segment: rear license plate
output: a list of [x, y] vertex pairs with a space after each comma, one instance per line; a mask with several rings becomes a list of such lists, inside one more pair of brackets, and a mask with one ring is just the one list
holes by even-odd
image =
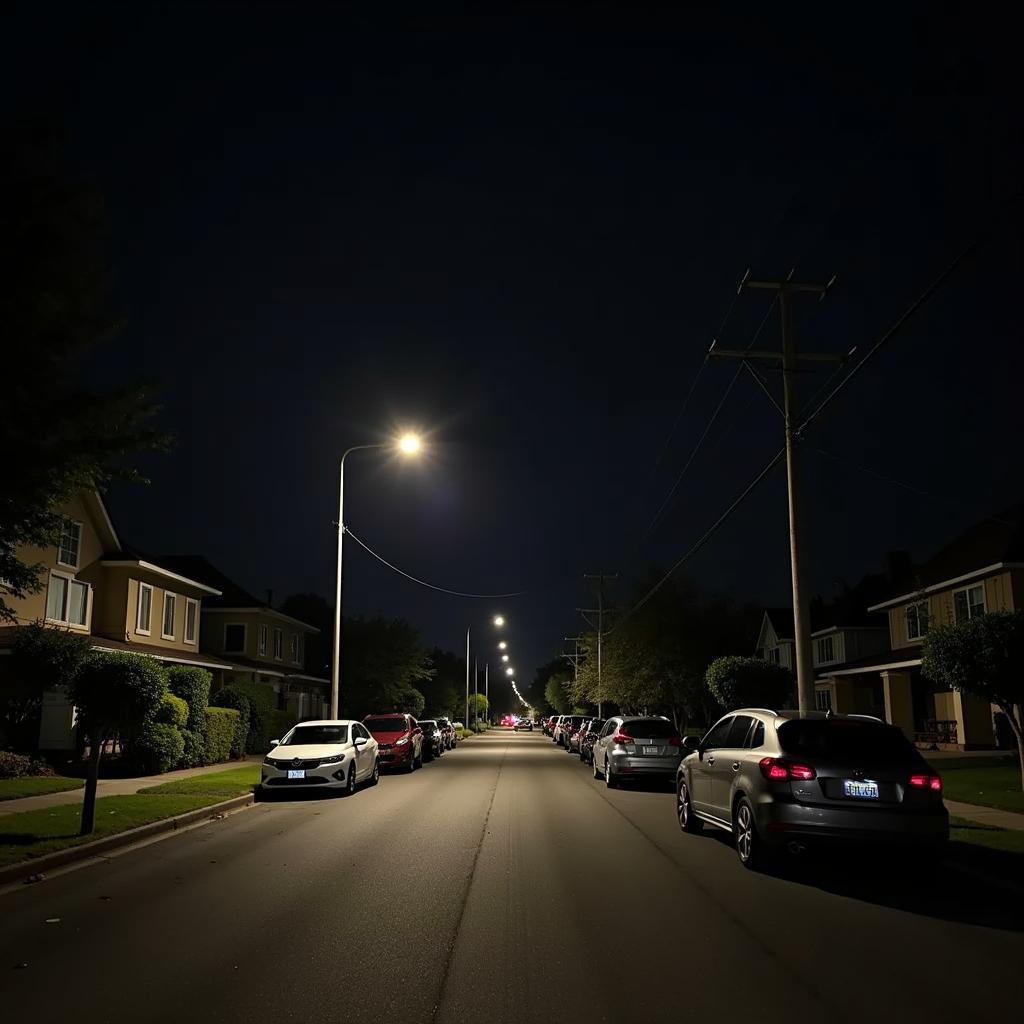
[[643, 752], [648, 755], [656, 755], [660, 756], [661, 752], [661, 748], [656, 746], [648, 746], [643, 748], [642, 747]]
[[844, 796], [861, 799], [879, 799], [879, 790], [877, 782], [867, 781], [844, 780], [843, 785]]
[[300, 770], [288, 769], [288, 779], [305, 779], [305, 770]]

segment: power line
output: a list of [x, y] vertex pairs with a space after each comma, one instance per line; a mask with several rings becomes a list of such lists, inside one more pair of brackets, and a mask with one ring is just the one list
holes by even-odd
[[485, 594], [460, 592], [437, 586], [412, 576], [386, 560], [358, 538], [346, 525], [343, 530], [362, 548], [375, 559], [399, 575], [414, 583], [434, 591], [458, 597], [477, 599], [510, 598], [524, 595], [527, 591], [497, 594]]

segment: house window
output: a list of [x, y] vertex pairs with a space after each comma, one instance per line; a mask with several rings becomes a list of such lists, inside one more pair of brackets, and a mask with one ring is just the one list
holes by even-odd
[[824, 664], [835, 661], [834, 648], [834, 637], [829, 636], [818, 639], [818, 657], [819, 663]]
[[283, 659], [283, 630], [275, 627], [274, 634], [273, 648], [274, 658], [279, 661]]
[[225, 624], [224, 641], [224, 649], [225, 653], [244, 653], [246, 644], [246, 628], [244, 624]]
[[929, 626], [928, 602], [920, 602], [906, 607], [907, 638], [911, 640], [923, 638], [927, 634]]
[[953, 592], [955, 622], [959, 623], [985, 613], [984, 589], [982, 585], [977, 585]]
[[167, 639], [174, 639], [176, 602], [176, 595], [165, 592], [164, 597], [162, 631], [162, 638]]
[[151, 621], [153, 589], [150, 585], [140, 582], [138, 586], [137, 613], [137, 619], [136, 632], [143, 635], [150, 635], [151, 629]]
[[199, 604], [195, 599], [186, 598], [185, 615], [184, 642], [192, 644], [196, 643], [197, 633], [197, 624]]
[[82, 524], [74, 520], [64, 519], [58, 548], [58, 564], [77, 569], [79, 565], [80, 545], [82, 528]]
[[87, 622], [89, 589], [89, 585], [62, 574], [51, 573], [47, 595], [46, 616], [48, 621], [65, 625], [85, 626]]
[[768, 656], [767, 660], [772, 663], [776, 664], [780, 664], [780, 648], [775, 647], [768, 650]]
[[830, 689], [818, 689], [815, 695], [816, 707], [818, 711], [827, 711], [832, 710], [832, 695]]
[[264, 657], [267, 655], [268, 643], [268, 627], [264, 624], [260, 624], [258, 631], [258, 655]]
[[290, 638], [290, 655], [292, 663], [299, 664], [299, 634], [292, 634]]

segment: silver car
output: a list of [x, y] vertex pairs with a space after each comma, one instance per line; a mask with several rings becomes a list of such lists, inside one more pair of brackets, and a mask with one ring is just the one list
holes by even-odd
[[948, 815], [943, 803], [941, 778], [897, 728], [868, 716], [746, 708], [722, 717], [701, 740], [688, 736], [683, 744], [687, 752], [677, 774], [677, 818], [683, 832], [699, 832], [705, 823], [732, 832], [740, 860], [748, 867], [758, 867], [774, 849], [802, 850], [808, 842], [836, 840], [914, 844], [938, 853], [948, 838]]
[[682, 756], [682, 743], [675, 727], [667, 718], [654, 716], [617, 716], [606, 721], [593, 745], [591, 759], [595, 779], [604, 778], [607, 788], [614, 788], [627, 779], [658, 776], [671, 780], [675, 775]]

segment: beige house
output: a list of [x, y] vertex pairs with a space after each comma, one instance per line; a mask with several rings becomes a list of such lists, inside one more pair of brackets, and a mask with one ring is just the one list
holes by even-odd
[[[93, 649], [124, 651], [148, 655], [165, 663], [195, 665], [221, 673], [229, 663], [200, 652], [203, 599], [220, 596], [218, 591], [122, 546], [99, 493], [83, 492], [60, 510], [65, 520], [58, 545], [43, 549], [24, 549], [17, 554], [25, 562], [41, 565], [41, 590], [22, 599], [6, 598], [16, 617], [16, 626], [0, 629], [0, 651], [8, 650], [18, 627], [36, 622], [91, 637]], [[63, 693], [56, 691], [45, 694], [39, 741], [41, 749], [68, 749], [74, 745], [74, 712]]]

